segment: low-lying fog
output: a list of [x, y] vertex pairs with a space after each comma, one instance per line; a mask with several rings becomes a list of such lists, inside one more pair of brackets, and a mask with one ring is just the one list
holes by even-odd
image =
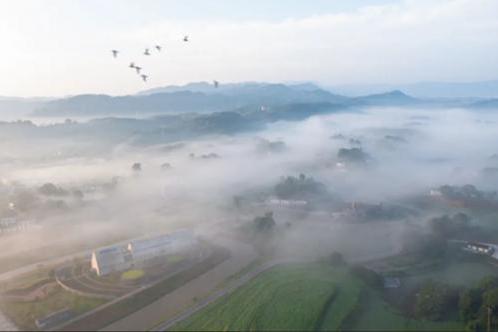
[[[24, 233], [11, 234], [0, 242], [0, 253], [4, 256], [59, 242], [78, 243], [90, 240], [105, 243], [108, 238], [163, 231], [181, 227], [196, 227], [198, 233], [236, 228], [240, 223], [274, 209], [263, 202], [274, 197], [274, 187], [282, 177], [304, 174], [324, 184], [331, 198], [330, 204], [323, 202], [304, 215], [275, 211], [275, 220], [279, 226], [290, 222], [293, 226], [280, 240], [282, 252], [293, 255], [297, 252], [316, 253], [332, 249], [341, 250], [351, 259], [392, 253], [398, 250], [403, 231], [413, 226], [392, 222], [347, 225], [330, 217], [334, 210], [333, 200], [343, 202], [361, 202], [373, 204], [399, 202], [411, 196], [425, 194], [432, 188], [446, 184], [459, 185], [470, 183], [484, 190], [496, 190], [498, 177], [484, 177], [482, 169], [498, 166], [498, 159], [493, 157], [498, 151], [498, 115], [472, 112], [460, 109], [431, 109], [375, 108], [361, 112], [316, 116], [300, 122], [279, 122], [268, 125], [264, 131], [242, 133], [228, 136], [214, 136], [179, 142], [141, 146], [125, 142], [113, 147], [107, 155], [65, 155], [58, 152], [63, 146], [65, 151], [86, 143], [73, 138], [69, 135], [60, 139], [34, 140], [24, 137], [21, 144], [0, 141], [0, 175], [1, 219], [14, 215], [20, 219], [36, 220], [38, 226]], [[337, 153], [344, 148], [361, 149], [364, 158], [360, 162], [344, 161]], [[35, 196], [29, 206], [21, 211], [19, 195], [27, 192]], [[40, 186], [51, 182], [61, 193], [40, 195]], [[234, 197], [245, 197], [246, 207], [240, 210], [234, 207]], [[41, 150], [47, 155], [43, 158], [34, 158]], [[77, 191], [83, 195], [72, 195]]]

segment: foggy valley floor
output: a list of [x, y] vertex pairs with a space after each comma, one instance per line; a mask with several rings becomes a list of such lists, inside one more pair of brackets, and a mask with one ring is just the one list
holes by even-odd
[[[350, 330], [459, 330], [470, 324], [483, 327], [487, 319], [481, 309], [492, 301], [491, 296], [497, 285], [494, 245], [498, 245], [498, 159], [495, 144], [498, 138], [498, 114], [462, 108], [392, 107], [376, 106], [291, 119], [280, 119], [249, 127], [231, 127], [233, 118], [220, 115], [187, 116], [188, 122], [175, 118], [112, 118], [54, 124], [3, 122], [0, 145], [0, 282], [4, 320], [22, 330], [79, 330], [83, 329], [264, 330], [272, 329], [317, 330], [345, 329]], [[101, 276], [93, 263], [108, 250], [114, 250], [122, 260]], [[132, 255], [134, 242], [161, 243], [142, 260]], [[181, 234], [188, 231], [188, 244]]]

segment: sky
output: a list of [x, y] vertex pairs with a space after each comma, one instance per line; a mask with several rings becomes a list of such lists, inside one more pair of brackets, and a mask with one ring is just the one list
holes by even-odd
[[[105, 0], [0, 0], [0, 38], [2, 45], [0, 55], [0, 96], [61, 96], [85, 93], [130, 94], [148, 88], [192, 82], [217, 80], [221, 82], [264, 81], [272, 82], [311, 81], [327, 86], [355, 84], [400, 84], [427, 81], [465, 82], [498, 79], [498, 0], [251, 0], [181, 0]], [[128, 65], [132, 61], [141, 66], [150, 80], [145, 84]], [[163, 52], [153, 51], [150, 57], [143, 56], [144, 48], [163, 45]], [[111, 49], [121, 50], [118, 59], [112, 58]], [[184, 35], [191, 37], [188, 43], [181, 41]]]

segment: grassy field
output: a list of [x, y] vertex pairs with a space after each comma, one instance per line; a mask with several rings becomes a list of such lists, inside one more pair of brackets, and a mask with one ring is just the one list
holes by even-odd
[[381, 292], [372, 289], [350, 274], [347, 268], [334, 268], [324, 264], [301, 264], [281, 266], [264, 273], [227, 297], [222, 298], [178, 325], [174, 326], [172, 330], [321, 330], [325, 331], [332, 330], [423, 330], [428, 331], [435, 330], [458, 331], [463, 329], [462, 323], [457, 321], [435, 322], [416, 320], [404, 316], [383, 299]]
[[171, 255], [167, 256], [167, 262], [171, 264], [173, 263], [177, 263], [182, 261], [186, 258], [182, 255], [177, 254], [175, 255]]
[[343, 327], [346, 330], [371, 331], [375, 330], [379, 331], [398, 331], [402, 330], [421, 331], [458, 331], [465, 330], [463, 324], [457, 321], [438, 322], [424, 321], [407, 318], [399, 313], [394, 308], [384, 301], [379, 293], [368, 288], [362, 295], [361, 301], [359, 301], [360, 305], [357, 310]]
[[45, 299], [37, 301], [25, 303], [5, 302], [0, 303], [1, 309], [17, 326], [25, 330], [36, 330], [35, 321], [38, 318], [44, 317], [53, 312], [67, 308], [72, 309], [75, 313], [80, 314], [90, 310], [106, 302], [105, 300], [81, 297], [60, 288]]
[[143, 277], [145, 273], [143, 270], [139, 270], [135, 269], [134, 270], [130, 270], [125, 272], [121, 275], [121, 279], [124, 280], [135, 280], [139, 279]]
[[50, 276], [50, 270], [54, 267], [45, 266], [41, 267], [32, 272], [27, 273], [8, 280], [6, 281], [0, 282], [0, 291], [5, 291], [13, 289], [27, 288], [43, 280], [52, 279]]
[[222, 299], [173, 329], [190, 330], [311, 330], [315, 329], [325, 306], [336, 293], [337, 288], [331, 275], [333, 269], [322, 265], [294, 265], [290, 266], [277, 267], [265, 273], [241, 288], [232, 295]]
[[352, 277], [344, 267], [340, 269], [335, 269], [331, 271], [331, 277], [337, 286], [337, 294], [332, 302], [325, 308], [323, 317], [318, 329], [327, 331], [339, 329], [347, 318], [351, 315], [358, 305], [363, 288], [363, 284], [353, 276]]

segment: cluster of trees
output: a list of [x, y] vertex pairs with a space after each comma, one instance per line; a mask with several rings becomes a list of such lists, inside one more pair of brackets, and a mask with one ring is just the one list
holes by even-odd
[[415, 232], [411, 232], [406, 234], [403, 238], [403, 246], [402, 250], [404, 254], [409, 254], [419, 256], [425, 259], [430, 258], [438, 258], [442, 256], [446, 253], [447, 245], [447, 240], [439, 236], [433, 235], [424, 234]]
[[475, 288], [468, 289], [461, 293], [459, 301], [459, 309], [461, 318], [466, 322], [468, 330], [473, 331], [485, 331], [489, 330], [494, 331], [498, 330], [498, 277], [494, 276], [482, 278]]
[[496, 199], [497, 192], [486, 192], [478, 190], [474, 185], [467, 184], [463, 186], [454, 186], [444, 185], [439, 188], [440, 193], [445, 197], [449, 199], [462, 200], [492, 200]]
[[458, 310], [460, 317], [466, 324], [469, 331], [498, 331], [498, 276], [490, 276], [482, 279], [474, 288], [466, 289], [462, 291], [443, 283], [430, 280], [425, 282], [419, 289], [416, 295], [414, 310], [415, 315], [421, 319], [426, 319], [435, 321], [444, 319], [450, 316]]
[[351, 212], [351, 216], [360, 221], [387, 220], [391, 220], [400, 219], [415, 215], [416, 211], [412, 210], [412, 209], [397, 205], [389, 205], [379, 204], [375, 205], [360, 203], [353, 203], [349, 209], [352, 213]]
[[45, 184], [41, 186], [38, 190], [41, 194], [48, 196], [66, 196], [70, 193], [68, 191], [51, 183], [45, 183]]
[[219, 159], [222, 157], [216, 153], [203, 154], [199, 156], [196, 156], [195, 153], [190, 153], [189, 156], [192, 159], [200, 158], [201, 159]]
[[355, 164], [365, 164], [370, 158], [371, 157], [360, 148], [342, 148], [338, 150], [337, 157], [338, 159], [343, 162]]
[[328, 263], [333, 266], [341, 266], [346, 264], [342, 254], [336, 251], [335, 251], [331, 253], [327, 260], [328, 260]]
[[290, 176], [281, 178], [280, 182], [275, 186], [274, 190], [277, 197], [281, 199], [294, 199], [303, 200], [326, 194], [327, 192], [326, 187], [324, 184], [314, 180], [312, 177], [308, 177], [304, 174], [300, 174], [299, 177]]
[[363, 281], [364, 283], [373, 288], [380, 289], [382, 289], [384, 284], [383, 278], [381, 275], [374, 271], [363, 266], [359, 265], [355, 265], [350, 268], [350, 270], [351, 274], [357, 277]]
[[276, 223], [273, 217], [273, 212], [268, 212], [263, 216], [261, 216], [255, 217], [253, 221], [256, 231], [262, 233], [267, 233], [271, 231], [275, 228], [276, 224]]
[[392, 135], [387, 135], [383, 138], [389, 141], [400, 143], [407, 143], [407, 140], [404, 138], [400, 136]]
[[456, 310], [459, 296], [458, 290], [443, 283], [427, 280], [420, 288], [416, 295], [416, 298], [414, 312], [418, 318], [431, 320], [435, 321], [443, 319]]
[[469, 230], [470, 226], [471, 218], [467, 214], [463, 213], [458, 213], [452, 216], [444, 215], [440, 217], [431, 218], [428, 223], [431, 230], [435, 235], [440, 236], [444, 238], [451, 238], [459, 235]]
[[266, 139], [260, 139], [258, 143], [256, 148], [258, 152], [266, 154], [283, 152], [286, 148], [286, 144], [282, 141], [270, 141]]
[[142, 166], [141, 163], [136, 162], [136, 164], [135, 162], [132, 166], [132, 171], [137, 173], [141, 171], [142, 170]]
[[71, 195], [75, 198], [79, 199], [83, 199], [84, 195], [82, 191], [78, 189], [75, 189], [71, 191], [65, 189], [61, 187], [59, 187], [52, 183], [46, 183], [39, 188], [38, 187], [38, 192], [43, 195], [48, 196], [62, 197]]

